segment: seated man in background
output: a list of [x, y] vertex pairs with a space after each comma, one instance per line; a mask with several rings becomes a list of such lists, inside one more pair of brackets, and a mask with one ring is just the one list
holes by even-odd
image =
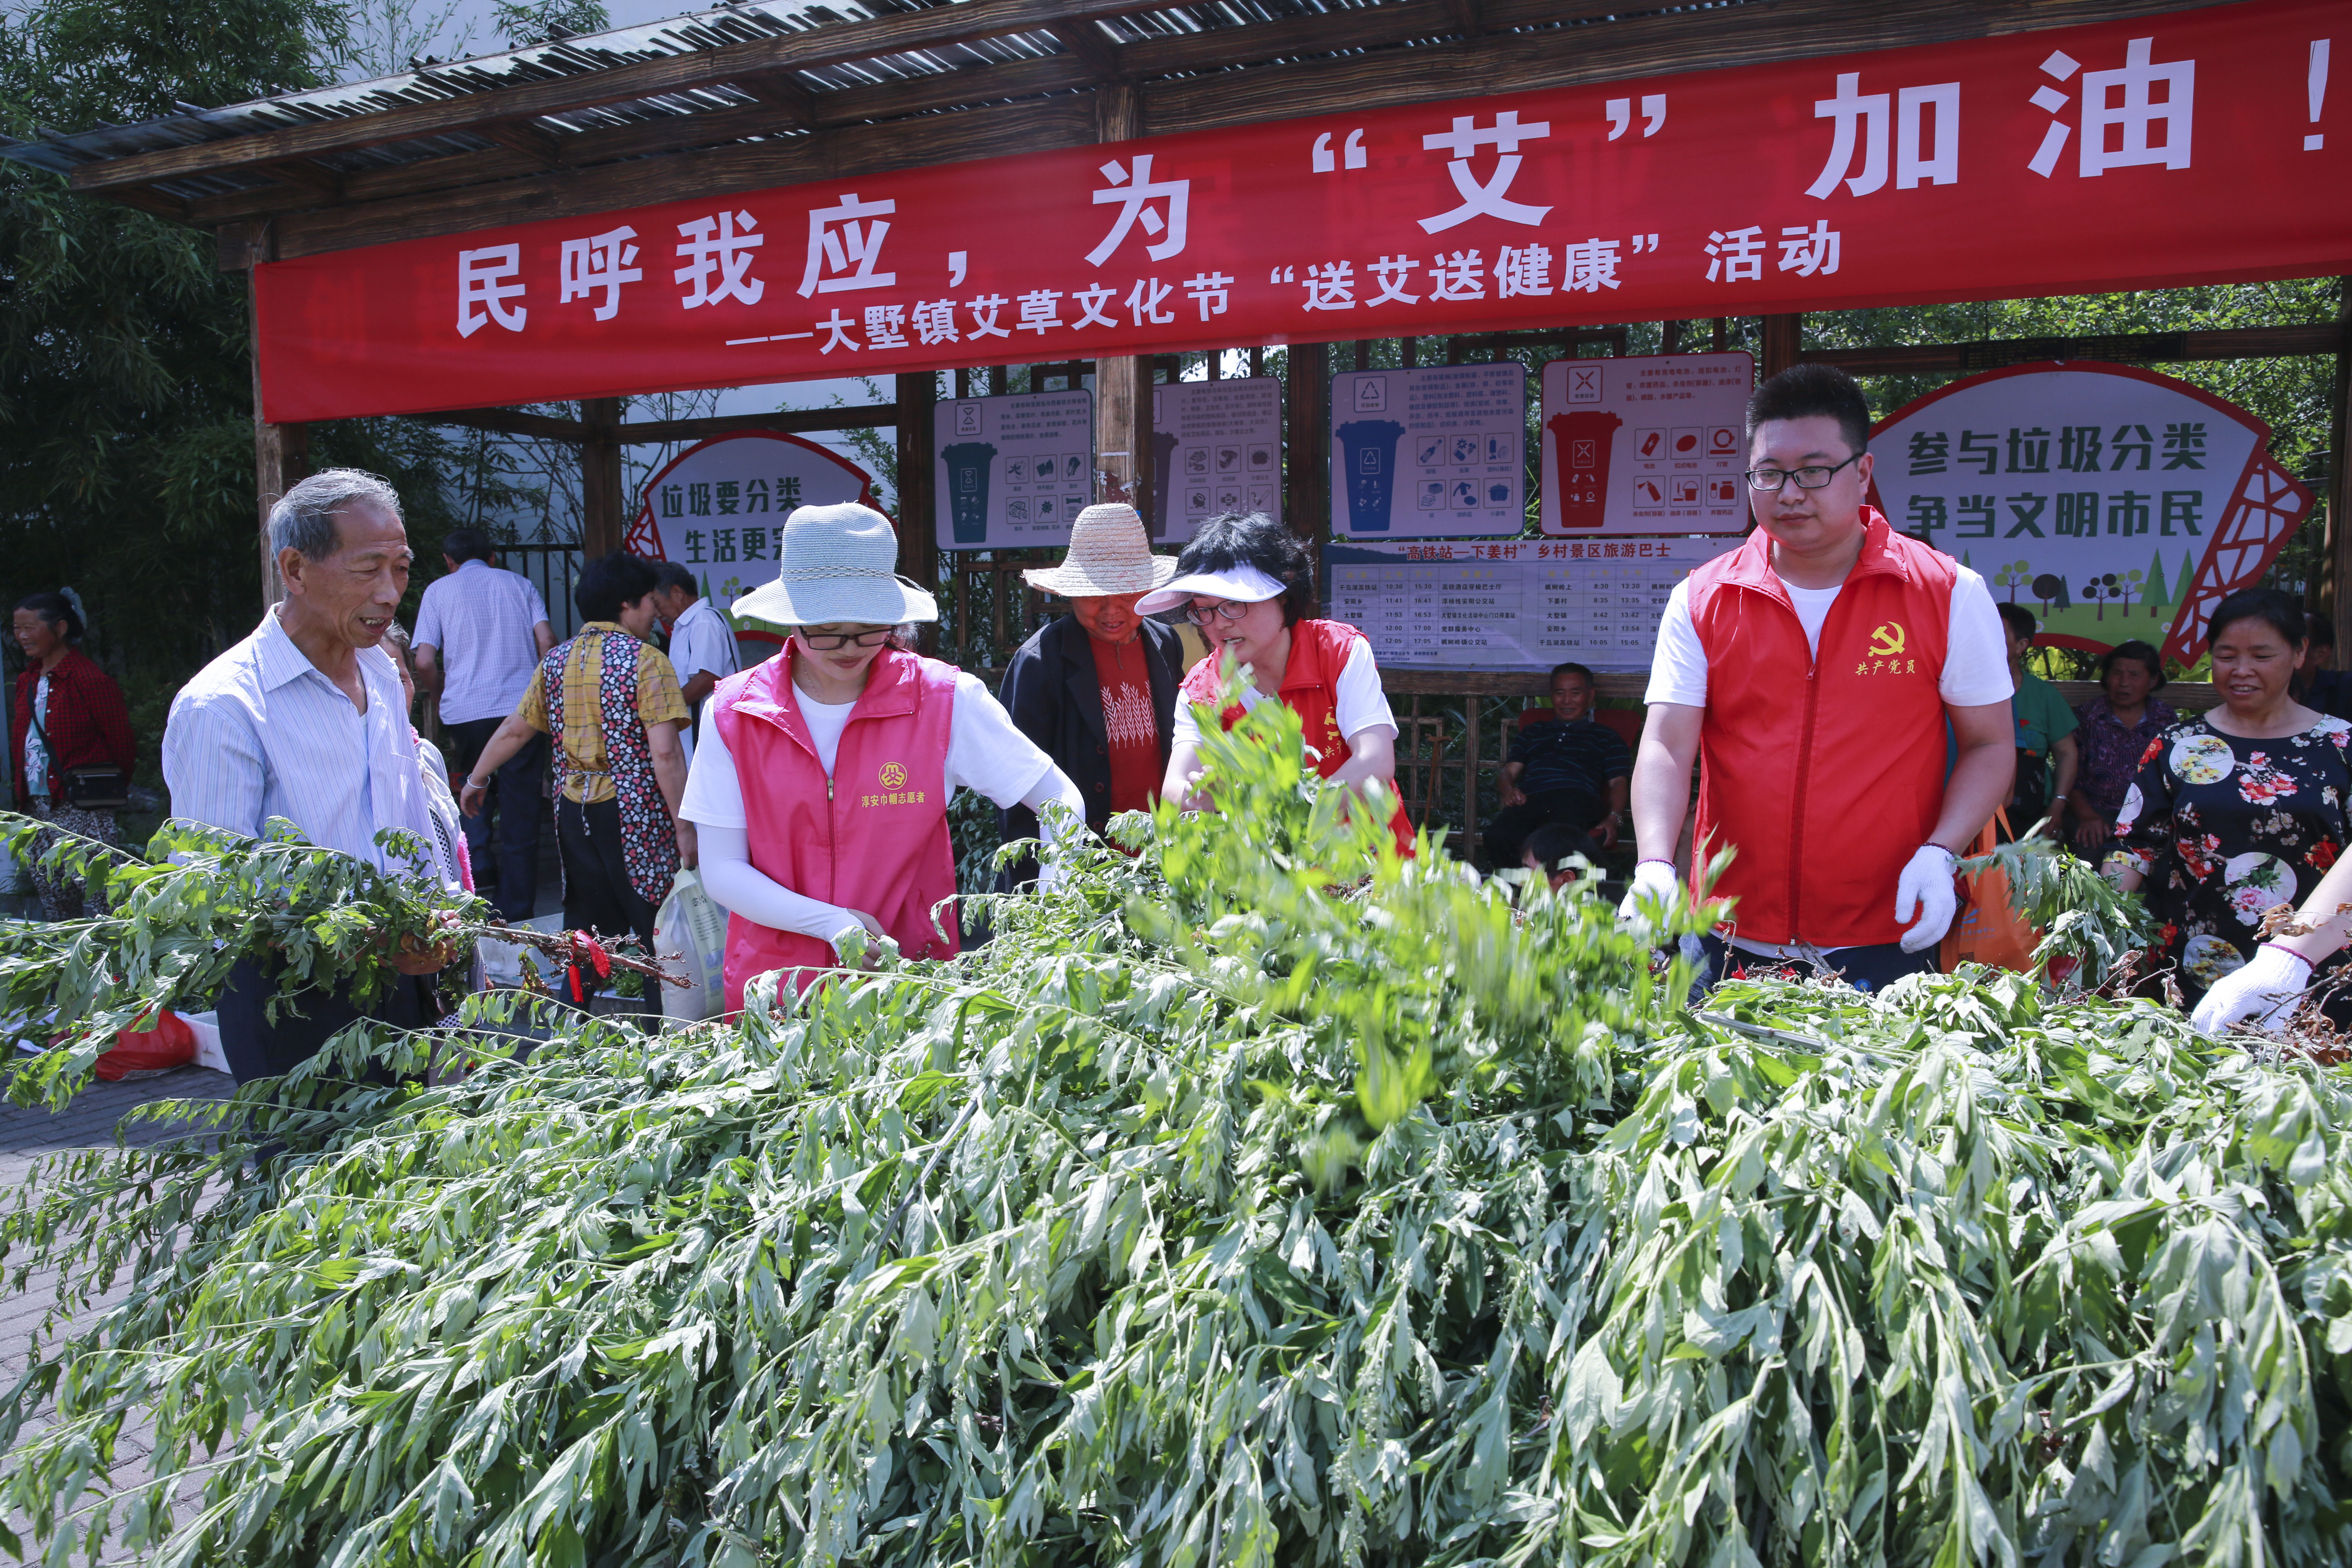
[[[1522, 847], [1520, 864], [1527, 869], [1546, 877], [1551, 891], [1558, 892], [1582, 876], [1598, 876], [1597, 867], [1601, 849], [1591, 836], [1557, 822], [1542, 824], [1527, 835]], [[1580, 873], [1573, 858], [1580, 856], [1593, 868]]]
[[2063, 823], [2079, 766], [2078, 719], [2053, 685], [2026, 669], [2022, 661], [2038, 631], [2037, 618], [2021, 605], [2006, 602], [1996, 605], [2003, 626], [2009, 668], [2014, 689], [2011, 706], [2018, 763], [2009, 806], [2009, 834], [2021, 836], [2047, 815]]
[[1618, 733], [1591, 718], [1597, 684], [1589, 668], [1573, 662], [1558, 665], [1550, 674], [1552, 717], [1526, 725], [1516, 738], [1499, 784], [1501, 810], [1486, 831], [1485, 843], [1492, 868], [1518, 865], [1524, 840], [1538, 826], [1558, 822], [1578, 834], [1591, 834], [1604, 851], [1614, 845], [1622, 823], [1632, 770], [1631, 752]]

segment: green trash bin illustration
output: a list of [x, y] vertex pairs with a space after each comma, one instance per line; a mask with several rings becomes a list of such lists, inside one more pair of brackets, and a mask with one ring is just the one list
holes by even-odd
[[1405, 428], [1391, 420], [1354, 421], [1339, 426], [1335, 434], [1341, 444], [1350, 531], [1359, 533], [1389, 531], [1395, 481], [1396, 448]]
[[948, 488], [953, 539], [957, 544], [983, 544], [987, 540], [992, 462], [998, 450], [991, 444], [967, 441], [947, 447], [941, 453], [948, 470]]

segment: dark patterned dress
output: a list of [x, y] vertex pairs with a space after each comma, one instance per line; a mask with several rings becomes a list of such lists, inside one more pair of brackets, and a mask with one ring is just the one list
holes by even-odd
[[2160, 924], [2163, 953], [2179, 963], [2186, 990], [2200, 992], [2251, 959], [2263, 916], [2276, 905], [2300, 903], [2341, 853], [2347, 838], [2347, 799], [2352, 799], [2352, 723], [2328, 716], [2292, 737], [2255, 740], [2227, 734], [2200, 716], [2173, 724], [2148, 744], [2117, 819], [2116, 847], [2142, 874], [2141, 894]]

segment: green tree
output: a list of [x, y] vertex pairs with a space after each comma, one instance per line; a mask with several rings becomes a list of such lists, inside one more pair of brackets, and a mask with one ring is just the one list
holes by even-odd
[[2031, 564], [2022, 559], [2011, 563], [2006, 563], [1997, 568], [1990, 580], [1997, 586], [2008, 587], [2010, 603], [2016, 603], [2019, 588], [2033, 582]]
[[2176, 604], [2175, 591], [2168, 585], [2160, 548], [2153, 552], [2142, 595], [2142, 601], [2151, 617], [2160, 617]]
[[[0, 325], [0, 590], [7, 598], [70, 583], [89, 605], [93, 651], [126, 682], [143, 752], [152, 758], [168, 696], [197, 664], [251, 628], [260, 605], [246, 279], [216, 269], [209, 236], [121, 205], [72, 195], [58, 175], [14, 162], [0, 164], [0, 281], [10, 305]], [[43, 0], [0, 20], [0, 128], [21, 138], [172, 114], [179, 102], [224, 104], [331, 81], [349, 57], [348, 18], [335, 0]], [[406, 498], [412, 537], [425, 558], [485, 484], [501, 500], [502, 457], [410, 420], [384, 418], [313, 426], [312, 461], [362, 466], [389, 477]]]

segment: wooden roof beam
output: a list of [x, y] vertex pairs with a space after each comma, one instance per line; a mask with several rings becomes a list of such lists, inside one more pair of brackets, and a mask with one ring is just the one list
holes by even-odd
[[261, 166], [257, 172], [280, 184], [339, 198], [342, 191], [342, 176], [320, 165], [302, 161], [288, 161]]
[[[1084, 89], [1105, 80], [1102, 70], [1073, 51], [1039, 58], [966, 67], [955, 71], [866, 87], [816, 93], [782, 73], [746, 77], [731, 84], [761, 100], [762, 106], [653, 119], [555, 138], [563, 168], [580, 169], [623, 159], [713, 147], [775, 132], [779, 108], [801, 129], [864, 124], [959, 108]], [[1115, 49], [1116, 69], [1128, 80], [1211, 67], [1244, 66], [1318, 50], [1355, 50], [1443, 33], [1449, 23], [1440, 0], [1408, 0], [1402, 4], [1141, 41]], [[345, 177], [342, 202], [367, 202], [512, 178], [551, 166], [545, 156], [505, 148], [457, 153], [353, 173]], [[322, 205], [296, 190], [272, 185], [197, 198], [187, 204], [187, 221], [207, 226]]]
[[1049, 29], [1059, 24], [1152, 10], [1156, 0], [970, 0], [967, 4], [940, 6], [734, 45], [383, 110], [85, 163], [71, 175], [74, 190], [95, 193], [475, 129], [487, 121], [510, 121], [740, 80], [747, 77], [934, 48], [980, 39]]
[[1051, 35], [1100, 82], [1114, 83], [1126, 79], [1122, 68], [1120, 48], [1110, 42], [1092, 20], [1080, 20], [1058, 23], [1049, 29]]
[[565, 167], [569, 161], [566, 155], [567, 143], [564, 140], [535, 125], [523, 121], [496, 121], [472, 127], [475, 133], [530, 160], [543, 169]]
[[[748, 76], [730, 84], [770, 107], [782, 110], [795, 129], [814, 130], [820, 120], [816, 95], [786, 72]], [[733, 116], [741, 111], [719, 111]], [[688, 129], [683, 121], [678, 129]]]
[[[810, 95], [815, 127], [892, 120], [987, 100], [1014, 100], [1084, 89], [1092, 79], [1076, 58], [1057, 55], [880, 86]], [[779, 105], [764, 103], [695, 115], [666, 117], [592, 131], [559, 139], [566, 167], [576, 170], [626, 159], [714, 147], [776, 132]], [[348, 203], [376, 201], [509, 179], [535, 172], [536, 161], [502, 147], [355, 172], [346, 178], [342, 199]], [[249, 217], [322, 205], [295, 191], [272, 186], [200, 198], [188, 205], [188, 221], [208, 227]], [[735, 84], [751, 92], [749, 81]]]

